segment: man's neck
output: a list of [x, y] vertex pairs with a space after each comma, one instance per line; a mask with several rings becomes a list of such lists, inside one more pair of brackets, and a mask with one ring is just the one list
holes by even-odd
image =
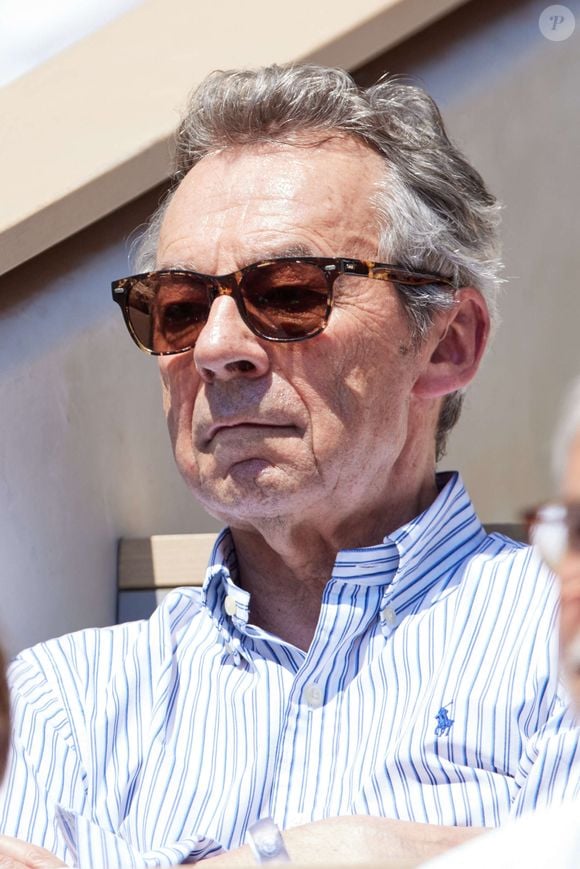
[[434, 501], [438, 493], [433, 475], [416, 494], [392, 507], [386, 501], [357, 512], [349, 510], [344, 521], [329, 510], [315, 522], [309, 517], [287, 517], [268, 520], [253, 528], [232, 528], [238, 562], [240, 583], [250, 594], [250, 620], [255, 624], [304, 650], [310, 646], [318, 621], [324, 587], [330, 579], [338, 551], [376, 545], [382, 542], [384, 537], [423, 511]]

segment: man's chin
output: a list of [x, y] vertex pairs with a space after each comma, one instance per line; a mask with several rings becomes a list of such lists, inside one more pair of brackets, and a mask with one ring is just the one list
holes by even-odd
[[284, 517], [299, 509], [298, 501], [303, 503], [305, 499], [305, 481], [300, 482], [263, 459], [249, 459], [237, 463], [230, 468], [226, 477], [194, 488], [195, 495], [205, 509], [214, 517], [228, 524], [238, 526], [251, 526], [262, 521]]
[[242, 487], [247, 486], [261, 486], [268, 485], [270, 478], [275, 477], [279, 475], [279, 469], [263, 458], [249, 458], [235, 463], [229, 468], [228, 475], [235, 485]]

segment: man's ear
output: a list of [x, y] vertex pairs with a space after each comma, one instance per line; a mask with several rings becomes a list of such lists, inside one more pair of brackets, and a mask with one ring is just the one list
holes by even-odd
[[456, 292], [454, 306], [449, 310], [436, 315], [424, 348], [426, 355], [424, 367], [413, 388], [413, 392], [416, 396], [424, 398], [437, 398], [453, 392], [468, 385], [476, 374], [489, 337], [490, 319], [488, 307], [480, 292], [472, 288], [462, 288]]

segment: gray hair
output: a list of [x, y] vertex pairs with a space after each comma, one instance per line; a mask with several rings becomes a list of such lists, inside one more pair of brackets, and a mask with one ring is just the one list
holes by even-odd
[[557, 482], [561, 484], [564, 476], [567, 463], [574, 440], [580, 436], [580, 376], [573, 383], [567, 394], [559, 423], [556, 429], [553, 445], [553, 468]]
[[[355, 136], [384, 157], [385, 181], [373, 199], [381, 224], [378, 259], [414, 269], [445, 274], [458, 286], [471, 286], [483, 292], [493, 316], [496, 293], [501, 282], [498, 239], [499, 207], [477, 172], [448, 139], [438, 107], [422, 89], [386, 76], [366, 90], [359, 87], [345, 70], [298, 64], [249, 70], [215, 71], [208, 76], [192, 94], [177, 133], [175, 169], [172, 188], [138, 243], [135, 260], [139, 271], [153, 270], [160, 227], [174, 190], [190, 169], [204, 157], [232, 146], [270, 142], [291, 142], [297, 133], [307, 132], [325, 136], [339, 134]], [[453, 297], [441, 284], [416, 289], [398, 285], [408, 314], [415, 343], [425, 338], [436, 312], [453, 306]], [[443, 456], [448, 433], [459, 417], [463, 396], [459, 391], [447, 396], [442, 404], [436, 438], [436, 458]]]

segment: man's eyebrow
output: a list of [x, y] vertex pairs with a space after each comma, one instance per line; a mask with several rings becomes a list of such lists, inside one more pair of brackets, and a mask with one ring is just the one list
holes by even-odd
[[307, 257], [316, 256], [317, 254], [312, 248], [304, 244], [295, 244], [288, 247], [271, 249], [265, 252], [263, 259], [271, 259], [295, 257]]
[[[269, 248], [251, 255], [243, 263], [240, 268], [260, 262], [276, 259], [298, 257], [310, 257], [320, 255], [307, 245], [303, 244], [295, 244], [290, 246], [281, 248]], [[193, 261], [187, 260], [176, 261], [170, 263], [162, 262], [156, 266], [156, 270], [180, 270], [191, 271], [205, 274]]]

